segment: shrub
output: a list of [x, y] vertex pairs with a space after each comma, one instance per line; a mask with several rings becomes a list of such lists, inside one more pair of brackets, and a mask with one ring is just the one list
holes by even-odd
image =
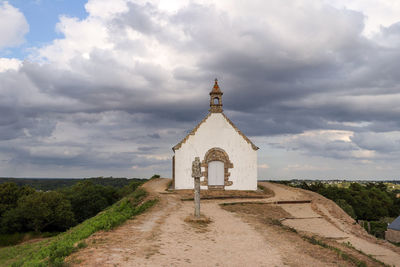
[[134, 192], [139, 186], [143, 184], [143, 181], [133, 180], [126, 186], [125, 186], [119, 190], [119, 194], [122, 196], [126, 196]]
[[99, 212], [107, 207], [112, 204], [120, 198], [116, 189], [111, 187], [106, 187], [101, 185], [97, 185], [92, 182], [88, 180], [83, 181], [79, 182], [71, 187], [61, 190], [64, 195], [71, 203], [73, 212], [78, 223], [83, 221], [95, 215]]
[[342, 199], [338, 199], [335, 201], [337, 205], [341, 208], [350, 216], [354, 219], [356, 218], [356, 215], [352, 206], [347, 203], [346, 200]]

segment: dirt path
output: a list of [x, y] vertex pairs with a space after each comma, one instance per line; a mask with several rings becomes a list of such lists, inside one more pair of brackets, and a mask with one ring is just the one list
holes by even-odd
[[[144, 185], [145, 189], [155, 196], [159, 196], [160, 202], [146, 213], [138, 216], [113, 231], [97, 233], [87, 240], [88, 247], [79, 251], [71, 256], [67, 260], [71, 265], [82, 266], [237, 266], [334, 266], [339, 265], [348, 267], [348, 262], [342, 262], [335, 253], [327, 253], [323, 248], [316, 248], [295, 235], [293, 236], [256, 220], [251, 216], [245, 216], [230, 212], [220, 207], [218, 203], [227, 202], [234, 202], [238, 200], [203, 200], [201, 208], [203, 213], [213, 221], [205, 226], [194, 225], [184, 221], [193, 211], [193, 201], [181, 201], [178, 194], [167, 194], [165, 191], [170, 179], [154, 179]], [[355, 247], [391, 265], [400, 266], [400, 253], [390, 246], [378, 244], [354, 234], [356, 230], [348, 229], [350, 219], [335, 209], [330, 202], [308, 194], [296, 189], [277, 184], [267, 183], [261, 183], [276, 194], [272, 197], [260, 201], [269, 202], [287, 200], [313, 200], [313, 203], [276, 205], [282, 208], [289, 219], [283, 220], [284, 224], [299, 230], [349, 242]], [[262, 209], [267, 209], [270, 205], [263, 205]], [[314, 253], [319, 249], [323, 251], [318, 254]], [[246, 200], [239, 201], [256, 201], [250, 199]]]
[[[183, 221], [193, 212], [193, 202], [182, 202], [177, 195], [169, 194], [160, 194], [160, 204], [156, 206], [150, 211], [126, 223], [120, 227], [110, 232], [102, 232], [96, 234], [87, 240], [88, 247], [72, 255], [66, 260], [76, 266], [182, 266], [186, 265], [201, 266], [283, 266], [279, 252], [270, 244], [266, 243], [262, 236], [248, 224], [244, 222], [237, 216], [220, 208], [218, 204], [213, 201], [203, 201], [202, 206], [202, 213], [206, 214], [212, 221], [209, 225], [202, 227], [197, 227]], [[155, 192], [163, 192], [169, 180], [159, 179], [145, 185], [146, 189]]]
[[283, 266], [280, 257], [279, 252], [269, 244], [266, 244], [262, 237], [250, 226], [242, 221], [237, 217], [230, 213], [221, 209], [216, 203], [203, 203], [202, 210], [207, 216], [211, 218], [212, 223], [206, 227], [196, 227], [184, 222], [184, 219], [193, 212], [193, 204], [189, 202], [178, 203], [178, 209], [168, 216], [159, 229], [158, 236], [153, 244], [157, 247], [154, 257], [144, 258], [135, 258], [135, 264], [142, 266], [178, 266], [190, 264], [196, 266]]

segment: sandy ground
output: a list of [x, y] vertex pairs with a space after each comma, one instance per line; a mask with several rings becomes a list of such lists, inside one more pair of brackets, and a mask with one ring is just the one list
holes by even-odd
[[284, 220], [283, 224], [305, 232], [313, 233], [324, 237], [338, 239], [345, 243], [349, 243], [357, 249], [362, 251], [366, 254], [371, 255], [375, 258], [383, 262], [392, 266], [400, 266], [400, 249], [386, 243], [386, 246], [381, 245], [379, 241], [375, 240], [369, 236], [369, 238], [361, 238], [365, 235], [354, 235], [362, 230], [353, 229], [360, 227], [354, 223], [350, 217], [343, 213], [328, 211], [334, 209], [333, 204], [328, 201], [324, 201], [318, 204], [318, 199], [314, 199], [311, 194], [305, 194], [299, 190], [270, 183], [265, 183], [266, 186], [275, 192], [275, 197], [284, 198], [291, 196], [297, 199], [302, 199], [306, 198], [313, 199], [315, 206], [314, 210], [310, 204], [300, 204], [292, 205], [286, 204], [280, 205], [284, 210], [291, 214], [293, 218]]
[[[298, 230], [335, 239], [339, 242], [349, 242], [355, 247], [390, 265], [400, 266], [400, 254], [398, 248], [387, 244], [381, 244], [373, 238], [367, 236], [358, 225], [351, 226], [352, 219], [325, 198], [281, 185], [269, 183], [261, 183], [276, 194], [272, 197], [264, 199], [234, 200], [203, 200], [201, 206], [202, 213], [211, 219], [211, 223], [202, 225], [184, 222], [193, 212], [193, 201], [181, 201], [179, 194], [166, 194], [165, 190], [170, 179], [155, 179], [143, 185], [152, 195], [159, 197], [160, 202], [149, 211], [127, 222], [113, 231], [96, 233], [86, 240], [87, 247], [70, 256], [67, 260], [71, 265], [80, 266], [339, 266], [352, 266], [347, 262], [339, 259], [335, 253], [308, 243], [295, 234], [280, 230], [280, 228], [263, 223], [261, 217], [256, 217], [245, 211], [240, 214], [223, 209], [218, 205], [225, 202], [246, 201], [252, 202], [257, 201], [270, 202], [284, 200], [313, 200], [313, 203], [274, 205], [280, 215], [286, 218], [282, 223]], [[261, 212], [268, 212], [267, 216], [273, 215], [274, 209], [272, 205], [262, 205]]]
[[208, 226], [204, 227], [192, 225], [184, 222], [184, 220], [189, 214], [193, 212], [193, 204], [187, 202], [179, 204], [178, 209], [168, 216], [161, 226], [156, 241], [154, 245], [158, 248], [154, 256], [147, 258], [138, 258], [134, 259], [135, 264], [142, 266], [178, 266], [188, 264], [196, 266], [283, 266], [279, 253], [271, 244], [267, 244], [263, 239], [253, 228], [230, 213], [221, 209], [216, 203], [203, 203], [202, 210], [212, 221]]

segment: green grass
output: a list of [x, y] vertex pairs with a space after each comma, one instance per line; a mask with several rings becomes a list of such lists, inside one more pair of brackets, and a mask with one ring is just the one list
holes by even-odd
[[166, 190], [167, 191], [171, 188], [172, 188], [173, 183], [172, 179], [168, 184]]
[[99, 230], [109, 230], [121, 224], [133, 216], [141, 213], [155, 204], [158, 200], [153, 200], [143, 201], [147, 194], [143, 189], [139, 188], [135, 192], [119, 201], [95, 216], [72, 228], [66, 232], [47, 240], [31, 244], [25, 244], [17, 246], [0, 249], [0, 266], [63, 266], [65, 257], [77, 250], [86, 246], [86, 242], [80, 242]]
[[22, 233], [4, 234], [0, 234], [0, 247], [3, 247], [15, 245], [20, 243], [34, 239], [51, 237], [56, 235], [60, 233], [56, 232], [52, 232], [54, 233], [46, 232], [42, 233], [32, 232], [28, 232], [26, 233]]

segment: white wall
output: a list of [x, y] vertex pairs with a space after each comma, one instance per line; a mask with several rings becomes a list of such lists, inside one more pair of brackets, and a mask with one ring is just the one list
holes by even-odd
[[[230, 175], [229, 180], [234, 183], [230, 186], [226, 186], [225, 190], [257, 190], [257, 153], [245, 139], [240, 135], [236, 131], [228, 122], [221, 113], [212, 113], [209, 117], [198, 129], [195, 135], [191, 135], [187, 140], [179, 149], [175, 151], [175, 189], [191, 189], [195, 186], [191, 174], [192, 162], [197, 155], [202, 162], [206, 152], [210, 149], [216, 147], [224, 149], [227, 153], [234, 167], [229, 169]], [[201, 189], [207, 189], [207, 186], [202, 186]]]

